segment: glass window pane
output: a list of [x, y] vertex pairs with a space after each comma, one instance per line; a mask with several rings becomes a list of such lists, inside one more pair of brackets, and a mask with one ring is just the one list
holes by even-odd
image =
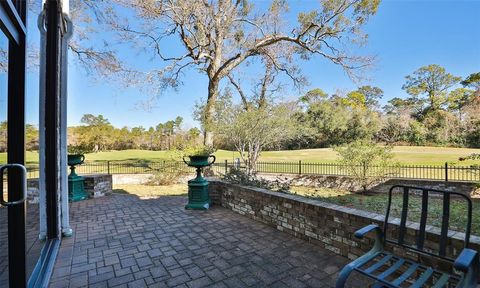
[[[7, 106], [8, 66], [8, 39], [0, 30], [0, 165], [6, 164], [7, 160]], [[0, 205], [0, 287], [8, 287], [8, 238], [7, 215], [7, 208]], [[7, 186], [6, 179], [1, 179], [4, 185], [4, 189], [0, 193], [4, 193], [4, 199], [7, 199]]]

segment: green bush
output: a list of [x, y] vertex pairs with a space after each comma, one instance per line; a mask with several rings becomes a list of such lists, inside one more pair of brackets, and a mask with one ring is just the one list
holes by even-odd
[[147, 182], [147, 185], [158, 186], [165, 186], [175, 184], [179, 182], [183, 176], [187, 175], [188, 173], [185, 169], [181, 168], [174, 164], [167, 164], [161, 168], [156, 170], [153, 177]]
[[340, 162], [344, 167], [345, 172], [355, 180], [356, 183], [362, 187], [364, 192], [374, 184], [386, 178], [391, 170], [391, 167], [397, 165], [393, 160], [392, 146], [382, 146], [370, 141], [358, 140], [341, 147], [337, 147], [333, 149], [340, 155]]
[[235, 168], [231, 168], [227, 174], [223, 175], [222, 179], [230, 183], [256, 187], [280, 192], [289, 192], [291, 184], [290, 181], [281, 181], [278, 177], [276, 180], [272, 181], [261, 178], [259, 178], [255, 175], [249, 174], [243, 170]]

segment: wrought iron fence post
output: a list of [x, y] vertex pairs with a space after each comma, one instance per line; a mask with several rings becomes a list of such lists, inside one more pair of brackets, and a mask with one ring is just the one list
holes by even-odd
[[228, 160], [225, 160], [225, 174], [229, 173], [228, 172]]
[[107, 174], [111, 175], [109, 174], [111, 174], [110, 171], [110, 161], [107, 161]]
[[448, 182], [448, 162], [445, 162], [445, 181]]
[[302, 174], [302, 163], [300, 159], [299, 162], [299, 171], [298, 169], [299, 172], [297, 173]]

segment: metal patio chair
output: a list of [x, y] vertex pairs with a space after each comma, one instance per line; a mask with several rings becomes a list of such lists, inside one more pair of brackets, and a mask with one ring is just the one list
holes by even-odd
[[[472, 202], [469, 197], [461, 193], [398, 185], [392, 187], [389, 191], [387, 209], [382, 229], [377, 225], [371, 224], [355, 232], [355, 237], [361, 239], [368, 233], [374, 233], [375, 241], [372, 249], [344, 267], [340, 272], [336, 282], [336, 288], [343, 288], [351, 272], [356, 271], [374, 280], [374, 287], [432, 287], [436, 288], [445, 287], [477, 287], [477, 278], [480, 272], [478, 252], [469, 248], [472, 217]], [[467, 220], [464, 243], [464, 247], [460, 254], [454, 259], [447, 254], [450, 201], [452, 194], [467, 202]], [[429, 193], [440, 194], [443, 198], [443, 211], [441, 221], [441, 230], [439, 239], [438, 250], [431, 247], [424, 247], [429, 199]], [[386, 243], [427, 256], [441, 259], [450, 263], [459, 273], [447, 273], [406, 259], [384, 249]], [[407, 243], [406, 238], [409, 195], [413, 192], [421, 194], [421, 211], [419, 227], [413, 244]], [[393, 189], [403, 189], [403, 197], [400, 222], [398, 231], [396, 239], [390, 239], [387, 233], [389, 226], [388, 222], [392, 204], [392, 193]]]

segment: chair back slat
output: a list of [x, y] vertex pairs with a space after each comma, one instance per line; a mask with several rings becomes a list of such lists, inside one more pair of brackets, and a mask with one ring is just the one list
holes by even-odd
[[[468, 248], [469, 244], [471, 230], [472, 216], [472, 200], [467, 196], [462, 193], [402, 185], [394, 185], [389, 191], [387, 206], [383, 228], [385, 237], [384, 241], [412, 250], [441, 258], [446, 260], [453, 261], [452, 255], [447, 255], [448, 235], [450, 221], [450, 203], [453, 195], [460, 199], [465, 200], [467, 205], [465, 234], [464, 243], [464, 248]], [[443, 201], [441, 222], [440, 239], [438, 246], [438, 250], [434, 247], [425, 247], [427, 219], [428, 215], [429, 200], [432, 194], [441, 194]], [[409, 211], [410, 193], [417, 193], [421, 192], [421, 210], [419, 227], [415, 241], [410, 237], [406, 237], [408, 213]], [[396, 189], [401, 189], [402, 193], [402, 207], [399, 227], [397, 239], [391, 239], [392, 234], [388, 234], [389, 220], [392, 208], [392, 192]], [[407, 242], [416, 242], [411, 244]]]
[[417, 249], [418, 249], [422, 250], [424, 246], [425, 236], [425, 232], [427, 220], [428, 210], [428, 190], [422, 190], [422, 203], [420, 223], [419, 227], [419, 231], [417, 239]]
[[439, 255], [441, 256], [445, 256], [446, 252], [446, 248], [448, 232], [449, 225], [450, 211], [450, 194], [446, 192], [443, 196], [443, 212], [442, 221], [441, 232], [439, 248]]
[[400, 226], [399, 231], [398, 243], [399, 245], [403, 245], [406, 231], [406, 225], [408, 209], [409, 197], [409, 189], [406, 187], [404, 187], [403, 192], [403, 202], [402, 209]]

